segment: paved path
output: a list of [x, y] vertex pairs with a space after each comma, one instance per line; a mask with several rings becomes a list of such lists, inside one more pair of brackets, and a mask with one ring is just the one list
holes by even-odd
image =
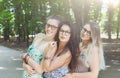
[[0, 45], [0, 78], [22, 78], [22, 70], [23, 72], [22, 63], [20, 57], [21, 53], [20, 55], [20, 52], [17, 51], [9, 48], [4, 47]]
[[118, 60], [108, 60], [110, 61], [106, 60], [107, 64], [106, 65], [107, 69], [105, 71], [101, 71], [99, 77], [100, 78], [120, 78], [120, 59]]
[[110, 66], [112, 67], [108, 67], [107, 70], [103, 71], [100, 72], [99, 78], [120, 78], [120, 66]]
[[[22, 78], [22, 73], [23, 69], [22, 67], [22, 63], [20, 59], [20, 57], [21, 53], [15, 50], [8, 48], [5, 47], [0, 45], [0, 78]], [[100, 72], [99, 78], [120, 78], [120, 60], [110, 60], [108, 64], [107, 62], [107, 70], [103, 71]]]

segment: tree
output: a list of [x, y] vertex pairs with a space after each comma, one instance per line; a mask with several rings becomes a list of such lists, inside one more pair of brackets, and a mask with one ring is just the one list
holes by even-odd
[[108, 38], [110, 42], [111, 40], [111, 27], [113, 24], [113, 22], [112, 22], [114, 7], [113, 9], [112, 1], [109, 1], [108, 8], [108, 21], [107, 26]]
[[79, 29], [79, 32], [81, 30], [83, 23], [82, 13], [82, 9], [83, 5], [82, 6], [83, 0], [70, 0], [71, 6], [74, 13], [75, 21], [76, 24], [78, 29]]
[[117, 35], [117, 39], [119, 39], [120, 26], [120, 21], [119, 23], [120, 19], [120, 2], [119, 0], [119, 4], [118, 9], [119, 7], [118, 16], [118, 24], [116, 28], [117, 30], [116, 29], [117, 33], [116, 31]]
[[100, 22], [101, 18], [100, 20], [101, 14], [102, 2], [101, 0], [94, 0], [94, 19], [92, 19], [96, 22]]
[[90, 0], [84, 0], [84, 10], [83, 8], [84, 12], [83, 10], [84, 14], [83, 12], [84, 16], [83, 19], [84, 17], [84, 19], [83, 23], [84, 21], [83, 25], [84, 24], [89, 21], [89, 17], [90, 5]]
[[3, 29], [3, 33], [4, 39], [5, 41], [10, 40], [10, 36], [9, 36], [11, 32], [10, 27], [11, 29], [10, 24], [11, 26], [10, 21], [12, 18], [12, 14], [10, 12], [10, 8], [11, 4], [10, 6], [10, 1], [4, 0], [5, 1], [1, 2], [1, 8], [0, 21], [1, 25]]
[[21, 31], [22, 33], [21, 26], [22, 26], [21, 22], [22, 16], [21, 18], [22, 13], [21, 10], [22, 2], [20, 1], [15, 0], [11, 1], [13, 2], [15, 14], [15, 25], [17, 32], [18, 38], [18, 42], [21, 42], [22, 35]]

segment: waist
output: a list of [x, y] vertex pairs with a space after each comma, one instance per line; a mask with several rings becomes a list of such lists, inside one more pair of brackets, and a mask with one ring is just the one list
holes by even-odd
[[69, 71], [68, 67], [62, 67], [60, 68], [59, 68], [55, 70], [48, 72], [46, 72], [43, 74], [45, 78], [60, 78], [68, 73]]

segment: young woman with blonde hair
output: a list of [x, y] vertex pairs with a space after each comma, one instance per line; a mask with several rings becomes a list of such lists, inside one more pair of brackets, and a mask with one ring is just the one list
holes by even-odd
[[98, 26], [99, 25], [93, 22], [90, 22], [86, 24], [85, 25], [81, 31], [80, 38], [81, 36], [82, 42], [80, 44], [80, 50], [79, 57], [76, 59], [79, 59], [75, 62], [77, 62], [77, 65], [72, 72], [68, 73], [65, 77], [62, 78], [98, 78], [99, 72], [101, 69], [105, 69], [105, 64], [103, 52], [102, 44], [100, 36], [100, 27]]

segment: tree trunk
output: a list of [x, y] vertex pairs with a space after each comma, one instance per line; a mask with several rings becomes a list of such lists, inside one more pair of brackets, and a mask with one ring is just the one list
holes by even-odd
[[[20, 27], [20, 23], [21, 15], [20, 17], [21, 13], [21, 3], [15, 1], [15, 25], [17, 28], [18, 39], [18, 43], [21, 42], [21, 37], [22, 35]], [[17, 4], [19, 5], [16, 5]]]
[[119, 39], [120, 26], [120, 21], [119, 23], [120, 19], [120, 0], [119, 3], [119, 10], [118, 15], [118, 19], [117, 32], [117, 37], [115, 38]]
[[101, 13], [100, 14], [102, 6], [102, 1], [100, 0], [94, 0], [94, 19], [92, 19], [96, 22], [98, 22], [102, 19], [100, 19]]
[[89, 21], [89, 14], [90, 4], [90, 0], [84, 0], [84, 24], [83, 25]]
[[109, 6], [108, 11], [108, 24], [107, 28], [108, 34], [108, 40], [111, 41], [111, 28], [112, 24], [113, 12], [114, 9], [113, 8], [112, 2], [110, 1], [109, 0], [109, 4], [108, 8]]
[[82, 28], [83, 24], [82, 11], [82, 6], [83, 0], [70, 0], [71, 2], [73, 13], [74, 11], [75, 21], [79, 32]]
[[[29, 20], [30, 16], [29, 18], [30, 14], [30, 11], [28, 9], [30, 8], [29, 5], [24, 5], [25, 14], [24, 17], [24, 25], [25, 29], [24, 27], [25, 32], [25, 36], [26, 44], [27, 48], [29, 45], [29, 27], [28, 29], [29, 22], [30, 18]], [[25, 1], [25, 4], [28, 4], [28, 1]], [[30, 2], [29, 1], [29, 3], [30, 3]]]
[[5, 21], [7, 25], [4, 29], [3, 32], [4, 30], [4, 40], [6, 41], [10, 40], [9, 33], [10, 30], [9, 25], [9, 21], [7, 20]]

